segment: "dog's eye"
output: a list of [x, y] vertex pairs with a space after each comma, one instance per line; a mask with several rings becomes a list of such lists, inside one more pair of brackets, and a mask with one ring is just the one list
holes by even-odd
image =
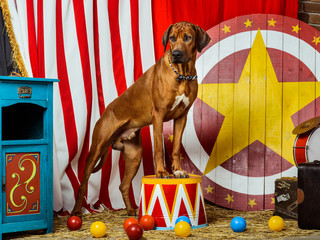
[[175, 42], [176, 40], [177, 39], [173, 36], [170, 36], [169, 38], [171, 42]]
[[184, 41], [189, 41], [193, 38], [191, 36], [185, 35], [184, 37]]

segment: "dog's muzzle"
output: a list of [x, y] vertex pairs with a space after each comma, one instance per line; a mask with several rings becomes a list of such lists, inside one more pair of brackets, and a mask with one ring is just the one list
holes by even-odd
[[185, 63], [187, 62], [183, 53], [181, 50], [176, 50], [172, 51], [172, 62], [175, 63]]

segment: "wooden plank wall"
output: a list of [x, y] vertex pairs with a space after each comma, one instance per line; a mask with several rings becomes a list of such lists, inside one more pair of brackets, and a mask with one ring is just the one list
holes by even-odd
[[[189, 171], [202, 176], [202, 185], [205, 198], [214, 203], [228, 208], [244, 210], [274, 209], [274, 181], [283, 176], [296, 176], [297, 172], [293, 157], [293, 145], [296, 136], [292, 134], [292, 130], [299, 124], [315, 116], [319, 116], [320, 76], [320, 33], [315, 29], [299, 20], [277, 15], [256, 14], [234, 18], [218, 25], [208, 31], [212, 39], [208, 47], [198, 56], [197, 67], [199, 88], [198, 97], [189, 114], [186, 128], [183, 137], [181, 157], [185, 169]], [[164, 137], [166, 150], [169, 156], [172, 150], [172, 121], [164, 124]], [[312, 141], [319, 141], [320, 146], [320, 138]]]

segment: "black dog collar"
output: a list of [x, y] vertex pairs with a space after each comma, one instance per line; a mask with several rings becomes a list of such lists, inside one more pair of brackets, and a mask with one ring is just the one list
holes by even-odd
[[197, 79], [197, 75], [193, 76], [185, 76], [178, 73], [173, 67], [171, 63], [169, 55], [169, 50], [168, 52], [168, 59], [170, 66], [174, 72], [174, 73], [178, 75], [177, 79], [178, 81], [183, 80], [189, 80], [191, 81]]

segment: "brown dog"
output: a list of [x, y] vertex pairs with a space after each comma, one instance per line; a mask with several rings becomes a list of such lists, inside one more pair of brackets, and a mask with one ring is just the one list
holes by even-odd
[[169, 173], [165, 169], [163, 157], [163, 122], [174, 119], [174, 130], [172, 164], [172, 169], [175, 177], [188, 177], [187, 173], [181, 168], [180, 153], [180, 147], [182, 136], [186, 123], [188, 111], [196, 98], [198, 89], [195, 65], [197, 51], [200, 52], [210, 41], [208, 34], [200, 27], [187, 22], [180, 22], [169, 26], [163, 36], [162, 41], [165, 48], [169, 40], [170, 49], [128, 89], [116, 99], [108, 105], [102, 116], [96, 123], [92, 138], [92, 144], [86, 160], [84, 176], [78, 191], [76, 203], [71, 215], [81, 215], [81, 209], [90, 174], [100, 170], [105, 162], [109, 146], [122, 152], [125, 162], [125, 173], [120, 188], [128, 215], [135, 215], [135, 210], [132, 206], [129, 199], [129, 188], [132, 180], [136, 174], [141, 161], [142, 153], [142, 146], [140, 134], [140, 129], [153, 123], [154, 135], [154, 158], [156, 170], [156, 176], [160, 178], [168, 177]]

